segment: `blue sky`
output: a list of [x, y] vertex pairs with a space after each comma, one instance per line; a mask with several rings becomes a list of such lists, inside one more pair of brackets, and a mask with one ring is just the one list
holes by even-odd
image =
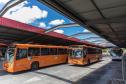
[[0, 3], [0, 11], [4, 5], [5, 4]]
[[[35, 0], [28, 0], [30, 3], [25, 6], [31, 6], [35, 5], [39, 7], [40, 9], [48, 11], [48, 15], [47, 18], [39, 19], [36, 20], [35, 23], [42, 22], [44, 22], [47, 23], [45, 24], [51, 27], [53, 26], [51, 25], [46, 24], [48, 23], [53, 20], [58, 19], [63, 19], [65, 21], [64, 24], [72, 22], [72, 21], [68, 19], [64, 16], [60, 14], [48, 7]], [[37, 26], [39, 26], [33, 23], [32, 24]]]
[[[39, 25], [35, 23], [43, 22], [47, 23], [45, 24], [49, 26], [47, 27], [52, 27], [55, 25], [49, 25], [48, 23], [53, 20], [58, 19], [63, 19], [65, 22], [62, 24], [73, 23], [73, 21], [72, 21], [64, 16], [65, 15], [62, 15], [58, 13], [54, 10], [53, 10], [50, 8], [44, 5], [39, 2], [38, 2], [35, 0], [30, 0], [31, 4], [30, 2], [27, 6], [37, 5], [40, 9], [45, 10], [49, 11], [48, 12], [48, 14], [47, 18], [42, 19], [38, 19], [34, 22], [31, 24], [34, 25], [38, 26]], [[61, 28], [59, 29], [64, 31], [64, 34], [69, 35], [70, 35], [84, 31], [84, 28], [80, 27], [73, 27], [69, 28], [65, 29], [67, 28]]]
[[[39, 27], [41, 27], [47, 29], [57, 25], [70, 23], [74, 23], [74, 22], [67, 18], [63, 15], [60, 14], [54, 10], [35, 0], [26, 0], [28, 1], [21, 6], [22, 7], [18, 6], [17, 5], [17, 9], [15, 9], [16, 7], [14, 8], [6, 14], [5, 15], [4, 17], [16, 20], [21, 22], [25, 22], [24, 23]], [[16, 16], [16, 12], [20, 13], [22, 12], [18, 12], [19, 10], [24, 9], [28, 10], [30, 9], [31, 11], [33, 8], [33, 6], [37, 6], [37, 7], [36, 11], [37, 9], [40, 13], [39, 9], [40, 10], [44, 11], [46, 16], [44, 17], [39, 16], [41, 17], [35, 17], [35, 15], [32, 11], [32, 15], [33, 13], [34, 15], [33, 15], [35, 18], [36, 19], [32, 18], [30, 19], [32, 20], [33, 19], [35, 20], [34, 21], [30, 22], [26, 21], [28, 20], [24, 21], [22, 20], [26, 20], [25, 19], [21, 20], [22, 19], [18, 17], [20, 17], [23, 15], [19, 14], [21, 15], [17, 14]], [[71, 35], [76, 33], [83, 32], [85, 28], [81, 27], [70, 27], [72, 28], [66, 28], [68, 29], [64, 28], [61, 28], [57, 30], [61, 30], [64, 32], [60, 32], [67, 35]], [[27, 16], [31, 15], [31, 13], [28, 14], [28, 13], [25, 15], [24, 16], [24, 17], [21, 17], [24, 18], [25, 18], [26, 15]], [[0, 4], [0, 7], [4, 6], [2, 5], [4, 4]], [[40, 26], [40, 23], [42, 23], [42, 26]], [[29, 9], [25, 8], [28, 7], [29, 7]], [[30, 20], [29, 18], [26, 18], [28, 19]], [[52, 20], [52, 25], [51, 23]], [[24, 10], [23, 12], [25, 12]]]
[[[48, 7], [43, 4], [42, 4], [36, 0], [26, 0], [26, 1], [14, 7], [9, 10], [8, 11], [3, 17], [9, 18], [14, 20], [28, 24], [42, 28], [48, 29], [54, 26], [60, 25], [61, 24], [74, 23], [74, 22], [67, 18], [63, 15], [60, 14], [54, 10]], [[55, 32], [61, 33], [67, 35], [72, 35], [77, 33], [86, 32], [90, 32], [83, 27], [79, 26], [79, 27], [62, 28], [55, 30]], [[89, 37], [93, 37], [97, 35], [92, 34], [88, 35], [79, 36], [76, 38], [83, 39]], [[10, 1], [8, 0], [0, 0], [0, 9], [4, 6], [7, 1]]]

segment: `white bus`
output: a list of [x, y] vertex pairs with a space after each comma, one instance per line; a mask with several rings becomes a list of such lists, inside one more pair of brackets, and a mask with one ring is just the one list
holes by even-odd
[[116, 60], [121, 60], [122, 58], [123, 53], [123, 49], [119, 48], [111, 48], [109, 52], [113, 61]]

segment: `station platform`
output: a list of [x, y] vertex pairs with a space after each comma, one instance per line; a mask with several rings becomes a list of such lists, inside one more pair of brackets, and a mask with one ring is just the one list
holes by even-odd
[[[103, 57], [103, 58], [100, 62], [94, 63], [90, 65], [80, 66], [71, 65], [67, 64], [62, 64], [48, 67], [42, 68], [38, 70], [34, 71], [27, 71], [19, 73], [13, 74], [8, 73], [4, 71], [1, 71], [0, 74], [0, 84], [60, 84], [58, 83], [63, 84], [125, 84], [122, 82], [116, 80], [120, 79], [118, 80], [122, 79], [121, 65], [121, 61], [111, 61], [111, 59], [108, 55], [107, 57]], [[114, 80], [115, 82], [112, 81]]]

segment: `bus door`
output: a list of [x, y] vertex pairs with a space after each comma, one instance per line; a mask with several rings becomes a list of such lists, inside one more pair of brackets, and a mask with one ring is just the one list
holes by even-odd
[[95, 62], [96, 62], [98, 58], [99, 55], [97, 49], [95, 48], [94, 47], [92, 52], [93, 54], [92, 53], [93, 59], [92, 57], [94, 63]]
[[102, 57], [102, 50], [101, 49], [97, 49], [97, 58], [95, 59], [100, 60]]
[[28, 49], [26, 48], [17, 48], [16, 56], [14, 66], [16, 71], [25, 70], [29, 69], [30, 68], [29, 65], [29, 63], [30, 65], [29, 60], [27, 56]]
[[94, 62], [96, 58], [96, 56], [95, 49], [93, 48], [88, 48], [88, 60], [90, 60], [90, 62]]
[[87, 61], [89, 59], [86, 58], [87, 56], [86, 57], [87, 53], [87, 48], [83, 48], [83, 61]]

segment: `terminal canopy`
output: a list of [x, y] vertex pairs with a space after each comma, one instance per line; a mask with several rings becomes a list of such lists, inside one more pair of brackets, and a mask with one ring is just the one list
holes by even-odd
[[[25, 32], [23, 37], [23, 35], [21, 35], [17, 36], [13, 31], [11, 28], [12, 31], [6, 33], [4, 32], [4, 34], [0, 32], [3, 37], [0, 39], [4, 39], [5, 44], [6, 43], [13, 42], [17, 42], [26, 43], [24, 42], [30, 43], [43, 42], [47, 43], [46, 40], [49, 39], [48, 41], [50, 42], [51, 41], [53, 45], [58, 43], [58, 44], [62, 43], [68, 45], [74, 43], [73, 40], [71, 42], [67, 41], [69, 39], [69, 40], [77, 38], [77, 45], [79, 41], [79, 45], [80, 44], [84, 42], [91, 44], [98, 45], [103, 45], [99, 43], [101, 43], [105, 42], [104, 46], [113, 46], [118, 45], [115, 41], [115, 40], [117, 41], [120, 39], [112, 39], [107, 37], [106, 34], [111, 33], [108, 35], [112, 36], [115, 35], [114, 38], [116, 38], [118, 37], [115, 33], [114, 31], [111, 31], [111, 29], [114, 30], [110, 27], [110, 28], [103, 25], [102, 24], [108, 25], [108, 20], [109, 19], [105, 20], [101, 18], [97, 21], [94, 19], [87, 21], [86, 23], [84, 20], [82, 24], [81, 19], [83, 20], [83, 16], [80, 20], [80, 17], [78, 17], [79, 13], [76, 14], [77, 17], [75, 17], [74, 12], [78, 12], [79, 11], [75, 10], [74, 9], [79, 8], [80, 11], [88, 10], [88, 8], [86, 9], [81, 9], [79, 5], [76, 5], [76, 3], [81, 3], [81, 1], [81, 0], [77, 1], [72, 1], [74, 0], [68, 1], [61, 1], [53, 0], [55, 1], [47, 0], [37, 0], [39, 1], [33, 0], [8, 0], [5, 4], [5, 1], [3, 7], [1, 7], [1, 16], [10, 19], [15, 20], [19, 22], [34, 26], [37, 28], [42, 28], [44, 29], [42, 33], [44, 34], [42, 37], [41, 35], [31, 34], [30, 36], [29, 32]], [[62, 39], [67, 39], [67, 40], [60, 40], [55, 42], [54, 43], [52, 39], [56, 39], [54, 38], [50, 38], [44, 37], [44, 35], [51, 35], [49, 34], [53, 32], [55, 32], [63, 34], [67, 37], [62, 37]], [[104, 27], [106, 27], [108, 32], [106, 32], [106, 30], [102, 30], [105, 32], [103, 32], [99, 33], [97, 27], [96, 23], [100, 24], [100, 25]], [[96, 9], [95, 7], [95, 2], [90, 1], [86, 4], [92, 3], [90, 4], [94, 6], [90, 6], [93, 8], [94, 7], [94, 10], [92, 10], [91, 11], [99, 12], [96, 6]], [[88, 14], [87, 19], [97, 17], [95, 16], [90, 16], [90, 14]], [[70, 14], [68, 10], [66, 5], [70, 5], [69, 6], [68, 8], [69, 9], [73, 12]], [[59, 14], [56, 10], [61, 10], [60, 13], [61, 11], [64, 15]], [[96, 14], [97, 16], [102, 17], [100, 14]], [[69, 8], [69, 7], [73, 5], [73, 9], [71, 8]], [[110, 23], [112, 21], [114, 21], [110, 19]], [[10, 38], [9, 36], [13, 37], [15, 38]], [[56, 9], [49, 8], [52, 7]], [[6, 39], [10, 39], [9, 41], [7, 40]], [[83, 3], [85, 0], [82, 1]], [[62, 7], [63, 5], [64, 9]], [[1, 31], [3, 27], [2, 26]], [[3, 30], [5, 31], [7, 29]], [[83, 5], [86, 6], [88, 5]], [[106, 28], [101, 28], [104, 29]], [[58, 34], [54, 35], [55, 36]], [[1, 0], [0, 2], [1, 4]], [[61, 4], [62, 2], [62, 6]], [[55, 8], [54, 6], [55, 4]]]
[[126, 47], [126, 28], [125, 29], [126, 25], [125, 23], [126, 21], [126, 0], [38, 0], [42, 3], [44, 3], [53, 8], [54, 8], [63, 14], [72, 19], [78, 23], [82, 26], [84, 27], [107, 40], [120, 47]]

